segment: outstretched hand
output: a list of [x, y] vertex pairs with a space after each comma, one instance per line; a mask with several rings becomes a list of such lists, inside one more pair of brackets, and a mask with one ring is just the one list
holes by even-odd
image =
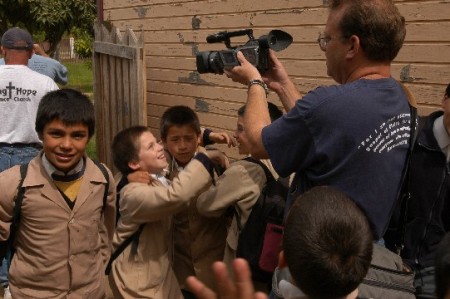
[[198, 299], [268, 299], [267, 295], [260, 293], [255, 293], [251, 278], [250, 270], [247, 262], [243, 259], [238, 258], [233, 261], [233, 269], [235, 280], [233, 281], [230, 277], [225, 264], [222, 262], [215, 262], [213, 265], [213, 270], [218, 291], [217, 294], [207, 287], [195, 277], [192, 276], [188, 277], [186, 281], [190, 289]]
[[209, 137], [210, 141], [211, 141], [218, 144], [227, 144], [229, 148], [230, 147], [234, 147], [236, 146], [236, 142], [235, 141], [228, 133], [224, 132], [211, 132], [209, 135]]

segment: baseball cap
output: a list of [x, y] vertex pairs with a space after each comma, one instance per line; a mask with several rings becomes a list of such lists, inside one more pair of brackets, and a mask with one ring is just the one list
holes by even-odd
[[1, 41], [1, 45], [5, 48], [9, 49], [24, 50], [29, 50], [33, 49], [33, 40], [30, 34], [25, 30], [21, 29], [17, 27], [15, 27], [6, 31], [3, 35]]

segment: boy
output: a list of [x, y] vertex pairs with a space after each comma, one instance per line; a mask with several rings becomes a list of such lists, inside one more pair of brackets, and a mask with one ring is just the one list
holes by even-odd
[[[221, 219], [204, 217], [199, 214], [196, 205], [197, 198], [193, 198], [189, 206], [174, 216], [173, 238], [174, 242], [173, 268], [185, 298], [193, 298], [187, 289], [185, 283], [186, 278], [191, 275], [196, 276], [210, 287], [214, 287], [211, 269], [212, 263], [223, 259], [225, 240], [227, 231], [226, 226], [227, 222], [225, 218]], [[200, 147], [201, 131], [198, 117], [192, 109], [186, 106], [173, 106], [165, 111], [161, 119], [160, 130], [161, 138], [168, 153], [169, 169], [169, 177], [174, 178], [180, 173], [197, 152], [205, 152], [204, 148]]]
[[[236, 211], [231, 223], [226, 240], [225, 251], [223, 260], [231, 271], [232, 262], [236, 257], [236, 253], [240, 232], [239, 225], [242, 229], [246, 223], [254, 205], [258, 199], [261, 192], [266, 187], [267, 179], [264, 170], [261, 166], [253, 162], [245, 160], [241, 160], [231, 164], [231, 165], [217, 180], [216, 185], [212, 186], [198, 197], [197, 206], [199, 213], [206, 217], [219, 217], [224, 215], [231, 206]], [[239, 154], [248, 156], [250, 152], [247, 136], [244, 128], [243, 121], [246, 106], [244, 105], [238, 111], [237, 127], [234, 136], [237, 142]], [[271, 121], [273, 121], [282, 116], [282, 112], [276, 105], [269, 103], [268, 107]], [[274, 178], [277, 179], [278, 175], [274, 170], [269, 160], [261, 160], [271, 172]], [[268, 291], [268, 285], [254, 280], [255, 287], [259, 290], [264, 291]]]
[[[22, 185], [25, 189], [19, 227], [15, 239], [15, 254], [12, 259], [9, 275], [12, 298], [101, 298], [105, 297], [104, 270], [110, 254], [110, 244], [113, 234], [115, 222], [115, 193], [113, 177], [109, 171], [107, 179], [93, 161], [86, 156], [85, 149], [95, 130], [94, 108], [88, 97], [75, 90], [63, 89], [47, 93], [42, 99], [38, 107], [35, 127], [38, 135], [43, 144], [43, 150], [29, 163], [26, 177]], [[6, 240], [9, 235], [18, 183], [20, 179], [19, 165], [0, 173], [0, 240]], [[104, 190], [109, 180], [109, 190]], [[104, 196], [106, 191], [108, 196], [104, 203]]]
[[113, 263], [110, 278], [111, 287], [116, 298], [183, 299], [180, 288], [169, 262], [169, 254], [171, 222], [171, 216], [187, 207], [191, 199], [198, 195], [201, 190], [209, 186], [212, 180], [211, 175], [213, 168], [209, 158], [222, 157], [221, 162], [226, 161], [220, 152], [214, 151], [196, 154], [183, 171], [171, 183], [165, 178], [164, 174], [167, 164], [163, 146], [156, 140], [149, 128], [142, 126], [134, 126], [120, 132], [115, 136], [112, 146], [114, 163], [121, 173], [126, 176], [135, 171], [146, 171], [152, 178], [150, 185], [143, 183], [129, 183], [122, 188], [120, 195], [120, 215], [113, 241], [113, 247], [116, 248], [137, 231], [141, 230], [137, 242], [130, 244]]
[[[367, 218], [351, 199], [342, 193], [330, 187], [321, 186], [313, 188], [297, 197], [288, 215], [285, 225], [283, 244], [283, 250], [280, 255], [279, 267], [290, 274], [295, 284], [291, 283], [289, 279], [283, 280], [275, 280], [273, 290], [277, 298], [294, 299], [321, 299], [325, 298], [346, 299], [356, 299], [358, 293], [357, 288], [364, 278], [369, 268], [372, 255], [373, 238]], [[265, 298], [260, 294], [254, 295], [246, 265], [243, 265], [241, 260], [236, 260], [233, 265], [235, 271], [240, 270], [241, 274], [236, 273], [236, 281], [240, 283], [235, 286], [227, 276], [227, 272], [224, 266], [219, 264], [214, 265], [220, 292], [230, 298], [248, 299], [259, 298]], [[203, 299], [215, 298], [213, 293], [202, 285], [197, 279], [190, 277], [188, 282], [197, 297]]]

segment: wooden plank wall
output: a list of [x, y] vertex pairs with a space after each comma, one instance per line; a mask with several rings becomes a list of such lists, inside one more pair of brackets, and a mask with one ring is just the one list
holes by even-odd
[[[226, 49], [223, 44], [207, 44], [205, 40], [207, 35], [225, 30], [229, 31], [249, 28], [253, 28], [256, 38], [274, 29], [279, 29], [289, 32], [294, 38], [294, 43], [287, 49], [278, 55], [286, 66], [289, 73], [303, 93], [319, 85], [333, 84], [333, 80], [326, 76], [325, 55], [319, 48], [316, 41], [319, 32], [323, 30], [327, 15], [327, 0], [202, 0], [197, 1], [187, 0], [104, 0], [104, 19], [121, 29], [145, 30], [145, 47], [148, 105], [148, 124], [158, 136], [159, 118], [166, 107], [182, 104], [190, 106], [198, 113], [202, 124], [215, 130], [225, 130], [232, 133], [235, 127], [237, 109], [245, 102], [246, 92], [242, 86], [234, 83], [224, 76], [209, 74], [201, 74], [196, 73], [195, 54], [201, 51]], [[396, 4], [407, 21], [407, 34], [405, 44], [395, 61], [393, 67], [394, 77], [405, 82], [420, 103], [420, 113], [425, 114], [438, 109], [445, 87], [450, 81], [450, 2], [446, 0], [435, 1], [423, 0], [410, 1], [396, 0]], [[232, 39], [233, 44], [241, 44], [245, 42], [245, 38]], [[224, 149], [232, 157], [237, 157], [235, 150]], [[272, 93], [269, 98], [275, 103], [280, 104]]]

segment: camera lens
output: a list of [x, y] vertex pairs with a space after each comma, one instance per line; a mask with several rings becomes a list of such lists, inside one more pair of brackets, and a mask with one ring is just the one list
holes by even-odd
[[220, 58], [220, 57], [216, 51], [207, 51], [203, 52], [199, 52], [196, 56], [196, 61], [197, 71], [200, 73], [208, 73], [223, 74], [223, 63]]

